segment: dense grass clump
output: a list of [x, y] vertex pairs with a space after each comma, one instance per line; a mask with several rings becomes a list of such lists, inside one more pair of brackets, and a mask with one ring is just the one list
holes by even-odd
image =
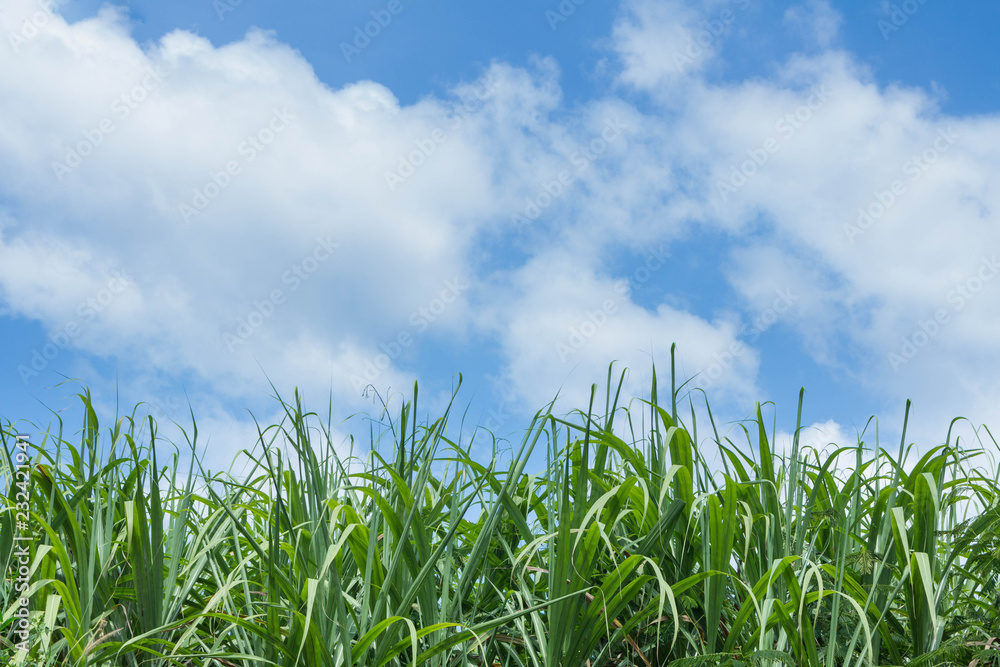
[[[158, 436], [154, 419], [128, 415], [102, 431], [87, 392], [81, 395], [86, 416], [81, 432], [67, 437], [60, 431], [32, 444], [29, 493], [20, 498], [11, 425], [4, 429], [4, 510], [0, 516], [0, 562], [7, 574], [1, 585], [0, 657], [12, 665], [427, 665], [568, 667], [610, 665], [989, 665], [1000, 657], [998, 477], [981, 442], [969, 449], [948, 435], [943, 445], [905, 443], [889, 452], [877, 442], [846, 444], [831, 457], [799, 446], [798, 428], [790, 452], [778, 453], [758, 405], [738, 444], [717, 434], [699, 441], [694, 422], [682, 425], [675, 392], [665, 407], [652, 397], [622, 406], [610, 375], [606, 398], [566, 417], [540, 411], [511, 450], [484, 464], [448, 425], [449, 415], [418, 424], [416, 395], [396, 414], [382, 418], [390, 443], [376, 441], [366, 460], [341, 460], [331, 444], [330, 422], [305, 411], [296, 395], [281, 423], [260, 429], [259, 441], [242, 453], [241, 475], [205, 472], [196, 462], [197, 430], [192, 431], [181, 455]], [[16, 573], [25, 565], [31, 587], [19, 592]]]

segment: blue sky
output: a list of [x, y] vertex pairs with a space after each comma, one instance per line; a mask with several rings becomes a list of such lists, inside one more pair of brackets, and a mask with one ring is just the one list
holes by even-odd
[[0, 418], [47, 423], [53, 410], [75, 414], [73, 377], [90, 386], [103, 410], [147, 400], [159, 415], [183, 420], [189, 399], [221, 462], [254, 432], [248, 411], [265, 420], [276, 412], [268, 379], [284, 394], [299, 386], [318, 407], [332, 397], [342, 416], [377, 409], [364, 384], [395, 396], [419, 381], [429, 410], [442, 408], [460, 371], [465, 381], [459, 404], [503, 434], [561, 390], [565, 409], [579, 406], [613, 360], [631, 369], [627, 392], [644, 395], [654, 360], [663, 379], [676, 341], [680, 374], [707, 390], [715, 412], [726, 421], [742, 418], [759, 401], [777, 401], [780, 429], [792, 428], [798, 387], [807, 388], [805, 419], [819, 441], [848, 439], [874, 414], [893, 435], [908, 397], [915, 401], [912, 437], [929, 446], [943, 439], [950, 417], [996, 425], [1000, 402], [1000, 281], [994, 282], [1000, 142], [1000, 65], [993, 39], [1000, 8], [983, 3], [708, 0], [689, 1], [450, 3], [408, 0], [343, 3], [241, 1], [110, 4], [69, 0], [50, 13], [34, 0], [0, 0], [0, 77]]

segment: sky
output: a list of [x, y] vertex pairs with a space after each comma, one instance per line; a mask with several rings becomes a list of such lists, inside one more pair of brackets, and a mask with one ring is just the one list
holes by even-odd
[[[925, 448], [944, 442], [951, 419], [964, 416], [966, 431], [1000, 422], [1000, 237], [996, 212], [1000, 171], [1000, 64], [994, 40], [1000, 5], [929, 0], [881, 1], [648, 0], [479, 3], [391, 0], [342, 3], [203, 0], [172, 3], [0, 0], [0, 409], [0, 419], [38, 430], [59, 414], [73, 424], [86, 386], [103, 414], [114, 415], [141, 401], [163, 422], [187, 422], [193, 409], [211, 459], [221, 464], [255, 439], [254, 418], [266, 422], [279, 412], [273, 393], [303, 392], [307, 405], [342, 416], [377, 414], [382, 400], [399, 400], [419, 382], [422, 411], [441, 412], [462, 376], [457, 402], [469, 422], [510, 437], [557, 394], [559, 409], [585, 408], [591, 386], [626, 368], [625, 396], [648, 397], [654, 363], [662, 395], [669, 395], [670, 348], [675, 343], [683, 400], [707, 397], [717, 418], [730, 430], [760, 403], [774, 402], [778, 431], [794, 430], [797, 395], [804, 386], [807, 440], [851, 444], [874, 416], [885, 445], [899, 436], [906, 400], [913, 400], [908, 439]], [[365, 436], [348, 420], [337, 433]]]

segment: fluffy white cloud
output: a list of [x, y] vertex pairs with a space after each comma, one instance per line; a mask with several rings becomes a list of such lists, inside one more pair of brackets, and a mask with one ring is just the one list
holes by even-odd
[[697, 8], [681, 0], [669, 0], [664, 2], [631, 2], [626, 4], [627, 14], [616, 24], [613, 34], [615, 48], [623, 63], [621, 80], [636, 87], [649, 88], [675, 83], [698, 71], [715, 53], [714, 41], [718, 38], [709, 30], [698, 42], [699, 30], [698, 22], [705, 19]]
[[[804, 426], [799, 432], [799, 457], [812, 465], [825, 465], [840, 448], [855, 448], [858, 443], [858, 433], [846, 431], [843, 426], [832, 420]], [[855, 449], [838, 453], [836, 459], [830, 463], [830, 471], [843, 478], [856, 467], [857, 453]], [[774, 453], [784, 457], [790, 457], [793, 449], [793, 433], [779, 431], [775, 436], [771, 446]], [[862, 439], [865, 440], [865, 448], [862, 454], [862, 461], [871, 460], [875, 443], [867, 441], [874, 438], [872, 433], [866, 433]]]
[[[660, 379], [669, 374], [670, 345], [675, 342], [679, 345], [682, 372], [691, 375], [711, 369], [737, 342], [738, 329], [733, 321], [724, 320], [709, 322], [668, 305], [659, 294], [651, 298], [661, 304], [654, 309], [644, 308], [633, 301], [637, 290], [656, 290], [649, 281], [671, 261], [663, 245], [636, 259], [634, 268], [618, 276], [597, 271], [574, 255], [561, 251], [541, 253], [495, 288], [497, 306], [481, 314], [482, 327], [493, 330], [509, 363], [502, 378], [512, 400], [526, 400], [525, 409], [544, 405], [560, 394], [564, 410], [587, 405], [591, 384], [597, 383], [602, 391], [610, 362], [615, 361], [618, 367], [631, 369], [622, 396], [648, 396], [653, 362], [660, 365]], [[748, 347], [718, 369], [721, 390], [745, 400], [753, 393], [758, 356]]]
[[[261, 381], [260, 367], [286, 381], [325, 387], [334, 373], [338, 393], [355, 395], [346, 372], [377, 352], [374, 342], [393, 333], [411, 312], [433, 301], [450, 281], [469, 274], [465, 259], [473, 236], [492, 206], [492, 160], [480, 139], [484, 105], [516, 122], [530, 120], [533, 106], [549, 102], [522, 74], [498, 65], [479, 82], [459, 89], [452, 101], [429, 100], [402, 109], [387, 88], [365, 81], [334, 91], [321, 84], [298, 53], [260, 31], [220, 48], [181, 30], [143, 51], [128, 35], [123, 15], [106, 9], [98, 17], [69, 26], [56, 14], [32, 38], [0, 53], [0, 93], [7, 100], [0, 149], [4, 194], [10, 208], [0, 236], [0, 285], [10, 312], [42, 320], [50, 329], [78, 317], [77, 305], [100, 294], [112, 269], [123, 269], [131, 284], [100, 317], [83, 323], [77, 342], [103, 354], [110, 350], [153, 364], [155, 370], [194, 371], [239, 396], [247, 380]], [[392, 171], [404, 174], [393, 193], [386, 175]], [[6, 13], [3, 28], [15, 31], [19, 17]], [[466, 295], [450, 306], [456, 322]]]
[[[846, 371], [895, 410], [907, 396], [917, 400], [916, 422], [929, 429], [968, 407], [975, 421], [996, 422], [999, 391], [988, 383], [970, 380], [995, 374], [1000, 351], [1000, 283], [993, 280], [1000, 233], [994, 219], [1000, 194], [988, 185], [999, 177], [1000, 120], [997, 116], [955, 117], [940, 112], [935, 92], [876, 84], [871, 73], [846, 53], [830, 50], [814, 56], [791, 55], [773, 78], [715, 85], [698, 76], [684, 81], [684, 96], [671, 89], [673, 65], [650, 48], [642, 51], [650, 56], [637, 65], [634, 44], [676, 44], [677, 31], [692, 23], [687, 14], [665, 14], [658, 3], [636, 2], [619, 24], [618, 33], [631, 35], [630, 41], [619, 40], [624, 81], [654, 96], [679, 137], [664, 154], [673, 171], [694, 172], [692, 187], [676, 195], [703, 224], [720, 227], [749, 242], [734, 247], [728, 276], [751, 309], [758, 308], [781, 286], [793, 286], [803, 297], [784, 321], [796, 329], [817, 359], [839, 372]], [[812, 4], [815, 20], [824, 15], [822, 3]], [[711, 17], [711, 9], [702, 5], [702, 16]]]
[[821, 48], [829, 47], [835, 40], [838, 34], [842, 20], [842, 16], [832, 8], [827, 0], [808, 0], [802, 4], [794, 5], [786, 10], [784, 17], [786, 23], [801, 33], [803, 37]]

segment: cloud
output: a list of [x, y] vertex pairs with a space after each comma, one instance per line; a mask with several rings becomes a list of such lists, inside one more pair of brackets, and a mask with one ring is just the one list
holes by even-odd
[[[959, 375], [973, 378], [980, 373], [961, 350], [974, 345], [980, 358], [994, 358], [998, 349], [982, 335], [996, 326], [985, 314], [1000, 306], [1000, 291], [994, 290], [993, 250], [999, 240], [988, 225], [997, 203], [985, 184], [998, 167], [982, 150], [997, 143], [998, 120], [947, 118], [920, 90], [878, 89], [841, 57], [827, 56], [793, 63], [791, 73], [812, 72], [810, 87], [829, 90], [829, 100], [820, 108], [806, 112], [806, 91], [799, 93], [800, 105], [785, 86], [768, 84], [770, 104], [760, 104], [761, 92], [749, 86], [705, 90], [704, 106], [692, 111], [704, 136], [711, 136], [712, 128], [743, 128], [741, 140], [731, 134], [716, 142], [714, 155], [700, 156], [710, 167], [716, 192], [704, 191], [701, 203], [717, 208], [718, 223], [743, 234], [754, 233], [769, 262], [737, 250], [730, 281], [738, 291], [760, 284], [765, 272], [784, 267], [784, 278], [808, 295], [791, 319], [819, 360], [850, 365], [871, 387], [890, 388], [898, 401], [906, 392], [926, 400], [937, 394], [931, 387], [956, 369]], [[891, 356], [930, 318], [943, 309], [946, 321], [921, 347], [920, 353], [893, 365]], [[714, 109], [731, 109], [723, 119]]]
[[[98, 293], [113, 267], [131, 275], [131, 288], [88, 325], [87, 348], [151, 362], [154, 370], [193, 371], [238, 396], [245, 381], [261, 379], [260, 367], [284, 380], [326, 386], [332, 373], [345, 378], [353, 362], [375, 353], [374, 341], [391, 334], [412, 311], [434, 299], [447, 281], [469, 273], [465, 258], [477, 228], [491, 208], [492, 161], [478, 139], [484, 105], [515, 123], [530, 121], [533, 106], [551, 103], [517, 72], [499, 65], [446, 101], [430, 99], [403, 109], [385, 87], [364, 81], [334, 91], [321, 84], [301, 56], [266, 33], [254, 30], [244, 40], [218, 48], [185, 31], [174, 32], [144, 50], [130, 40], [122, 13], [105, 9], [95, 18], [70, 25], [53, 15], [46, 29], [14, 50], [3, 50], [0, 86], [13, 102], [5, 112], [6, 131], [0, 138], [0, 164], [8, 213], [2, 232], [0, 283], [8, 311], [55, 327], [76, 316], [78, 304]], [[422, 164], [394, 194], [388, 188], [385, 175], [410, 158]], [[496, 86], [496, 94], [476, 96], [486, 83]], [[355, 393], [346, 379], [336, 386], [344, 395]]]
[[[799, 457], [815, 465], [824, 465], [838, 449], [855, 447], [858, 443], [858, 434], [844, 432], [844, 427], [831, 419], [802, 427], [799, 433]], [[793, 433], [779, 431], [774, 437], [772, 449], [775, 454], [786, 457], [791, 457], [793, 445]], [[857, 462], [856, 451], [848, 451], [838, 454], [835, 462], [830, 464], [830, 472], [838, 471], [841, 476], [845, 470], [853, 470]], [[866, 443], [861, 460], [869, 460], [872, 456], [873, 443]]]
[[616, 23], [613, 33], [614, 47], [623, 64], [620, 79], [624, 82], [637, 87], [648, 88], [674, 82], [699, 69], [714, 53], [710, 42], [706, 47], [696, 43], [695, 25], [700, 17], [698, 12], [683, 2], [672, 0], [665, 2], [633, 2], [627, 5], [627, 14]]
[[[845, 373], [893, 410], [909, 396], [924, 407], [919, 421], [926, 429], [968, 409], [977, 421], [996, 421], [999, 392], [974, 380], [996, 364], [1000, 347], [995, 313], [1000, 305], [1000, 293], [993, 278], [993, 255], [1000, 241], [991, 222], [997, 209], [996, 193], [986, 185], [998, 176], [995, 159], [1000, 122], [996, 115], [972, 117], [948, 116], [938, 108], [941, 91], [877, 84], [871, 71], [845, 52], [825, 51], [810, 56], [792, 54], [770, 77], [714, 84], [701, 77], [688, 78], [684, 96], [663, 94], [668, 63], [651, 49], [640, 67], [629, 42], [621, 41], [624, 78], [654, 96], [676, 139], [668, 143], [653, 131], [664, 172], [690, 174], [689, 187], [669, 194], [672, 210], [683, 210], [702, 225], [724, 229], [740, 241], [727, 248], [733, 260], [725, 274], [750, 311], [779, 284], [793, 284], [804, 297], [783, 322], [799, 334], [806, 350], [833, 372]], [[647, 43], [670, 43], [676, 26], [643, 3], [631, 3], [617, 30], [641, 35]], [[822, 16], [821, 5], [812, 5], [812, 15]], [[650, 123], [658, 114], [646, 111]], [[935, 314], [947, 321], [935, 325]]]
[[818, 47], [827, 48], [835, 41], [838, 35], [842, 21], [842, 15], [831, 7], [827, 0], [808, 0], [803, 3], [789, 7], [784, 14], [784, 22]]
[[[502, 371], [503, 385], [512, 400], [526, 401], [525, 408], [542, 406], [560, 394], [564, 409], [586, 406], [592, 384], [602, 385], [611, 362], [630, 370], [623, 396], [648, 396], [653, 362], [663, 365], [669, 363], [671, 343], [678, 343], [683, 373], [691, 375], [708, 368], [736, 342], [737, 331], [733, 322], [722, 320], [711, 323], [663, 303], [651, 310], [635, 304], [635, 292], [656, 290], [652, 279], [670, 260], [662, 246], [637, 259], [629, 271], [615, 275], [595, 271], [574, 256], [560, 251], [545, 252], [509, 275], [495, 289], [495, 306], [481, 315], [481, 325], [493, 331], [508, 361]], [[757, 356], [749, 350], [726, 368], [727, 376], [720, 389], [743, 398], [753, 395]], [[651, 300], [661, 301], [655, 293]]]

